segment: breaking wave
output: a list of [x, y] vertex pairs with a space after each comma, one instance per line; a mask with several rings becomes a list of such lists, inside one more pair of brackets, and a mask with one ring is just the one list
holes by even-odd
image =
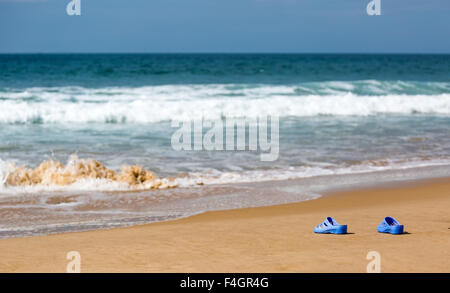
[[24, 166], [18, 166], [13, 163], [0, 160], [0, 188], [17, 187], [35, 187], [34, 190], [45, 189], [65, 189], [68, 187], [74, 189], [121, 190], [150, 189], [160, 189], [176, 187], [177, 185], [171, 178], [159, 178], [152, 172], [147, 170], [140, 166], [122, 166], [119, 172], [106, 168], [101, 162], [91, 159], [79, 159], [76, 155], [72, 155], [65, 166], [60, 162], [52, 160], [45, 161], [35, 168], [31, 168]]
[[166, 85], [131, 88], [117, 87], [95, 89], [78, 87], [36, 88], [20, 89], [4, 89], [0, 91], [0, 123], [124, 123], [152, 123], [173, 120], [189, 120], [193, 117], [202, 117], [206, 119], [218, 119], [224, 116], [231, 117], [253, 117], [267, 115], [302, 117], [322, 115], [351, 116], [364, 116], [384, 114], [395, 114], [406, 115], [417, 114], [450, 115], [450, 84], [443, 82], [403, 82], [360, 81], [358, 82], [337, 82], [307, 83], [299, 85], [228, 85], [224, 84], [208, 85]]
[[295, 167], [268, 169], [261, 169], [245, 171], [221, 171], [214, 169], [197, 172], [181, 173], [173, 177], [161, 178], [154, 173], [138, 165], [129, 166], [125, 165], [118, 171], [105, 167], [102, 163], [93, 159], [80, 159], [75, 155], [71, 155], [66, 165], [54, 160], [45, 161], [35, 168], [19, 166], [11, 162], [6, 162], [0, 159], [0, 191], [10, 193], [22, 192], [32, 193], [44, 191], [137, 191], [155, 189], [164, 189], [180, 187], [192, 187], [206, 185], [246, 183], [284, 180], [325, 176], [358, 174], [394, 170], [402, 170], [438, 166], [450, 166], [450, 158], [422, 158], [374, 160], [368, 160], [341, 165], [327, 164], [307, 165]]

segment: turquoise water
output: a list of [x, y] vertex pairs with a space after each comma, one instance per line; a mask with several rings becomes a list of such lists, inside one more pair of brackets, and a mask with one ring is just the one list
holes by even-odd
[[307, 82], [374, 80], [383, 81], [414, 81], [449, 82], [450, 55], [383, 55], [357, 54], [351, 55], [309, 54], [36, 54], [18, 55], [0, 55], [1, 76], [0, 88], [54, 87], [75, 86], [91, 88], [114, 87], [138, 87], [152, 85], [187, 84], [297, 84]]
[[[350, 178], [354, 183], [375, 181], [382, 172], [394, 172], [397, 179], [404, 179], [450, 175], [450, 55], [349, 55], [158, 54], [0, 55], [0, 207], [5, 234], [14, 227], [30, 228], [37, 220], [42, 226], [95, 218], [100, 226], [123, 221], [129, 224], [148, 221], [155, 212], [157, 220], [189, 214], [210, 209], [269, 204], [285, 201], [288, 195], [273, 202], [264, 197], [231, 199], [228, 192], [219, 193], [221, 201], [198, 195], [190, 188], [208, 190], [218, 184], [237, 184], [292, 179], [308, 182], [308, 186], [317, 186], [311, 180]], [[279, 116], [279, 156], [275, 162], [262, 162], [258, 151], [177, 151], [172, 148], [171, 138], [176, 128], [171, 127], [171, 120], [188, 121], [192, 120], [217, 121], [230, 117], [256, 118], [267, 116]], [[90, 158], [97, 160], [115, 171], [123, 165], [141, 165], [162, 177], [174, 177], [182, 187], [175, 191], [137, 192], [124, 200], [124, 195], [104, 195], [112, 191], [127, 191], [128, 187], [104, 180], [80, 181], [68, 186], [9, 186], [6, 181], [13, 168], [23, 166], [34, 168], [44, 161], [57, 160], [65, 163]], [[292, 201], [304, 200], [318, 195], [305, 185]], [[55, 196], [72, 200], [62, 200], [56, 205], [46, 202]], [[154, 197], [164, 194], [156, 206]], [[169, 209], [170, 203], [177, 206], [176, 211]], [[195, 187], [200, 181], [205, 187]], [[209, 200], [206, 206], [201, 198]]]

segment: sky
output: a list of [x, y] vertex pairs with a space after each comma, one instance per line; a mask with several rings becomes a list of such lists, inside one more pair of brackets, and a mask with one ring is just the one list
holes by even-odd
[[267, 53], [271, 52], [288, 53], [450, 53], [450, 0], [381, 0], [381, 16], [368, 16], [366, 6], [372, 0], [81, 0], [81, 16], [68, 16], [65, 9], [70, 0], [0, 0], [0, 53], [77, 53], [81, 52], [106, 53], [126, 52], [161, 53], [238, 53]]

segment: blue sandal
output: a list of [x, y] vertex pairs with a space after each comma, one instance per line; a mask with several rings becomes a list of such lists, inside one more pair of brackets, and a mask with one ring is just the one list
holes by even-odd
[[399, 234], [403, 234], [404, 228], [405, 227], [398, 222], [398, 221], [391, 217], [385, 217], [385, 218], [380, 224], [377, 228], [377, 231], [381, 233]]
[[327, 217], [324, 222], [318, 225], [314, 228], [314, 232], [324, 234], [328, 233], [337, 234], [346, 234], [347, 232], [347, 225], [341, 225], [335, 220], [331, 217]]

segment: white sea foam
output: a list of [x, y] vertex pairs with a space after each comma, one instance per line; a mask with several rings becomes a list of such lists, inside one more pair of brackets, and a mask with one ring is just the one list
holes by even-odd
[[204, 184], [220, 184], [243, 183], [271, 181], [287, 180], [291, 179], [308, 178], [322, 176], [327, 176], [351, 174], [356, 174], [394, 170], [401, 170], [437, 166], [446, 166], [450, 165], [450, 160], [432, 160], [424, 161], [420, 159], [412, 159], [405, 162], [398, 162], [394, 160], [384, 161], [382, 165], [378, 165], [377, 162], [363, 162], [360, 164], [349, 166], [335, 166], [331, 167], [315, 166], [292, 167], [281, 170], [262, 170], [235, 172], [223, 172], [191, 173], [189, 177], [177, 179], [177, 183], [181, 186], [187, 186], [196, 184], [201, 181]]
[[[426, 94], [402, 94], [402, 90], [406, 90], [414, 85], [402, 82], [385, 85], [377, 81], [366, 81], [363, 86], [368, 94], [363, 95], [355, 93], [355, 84], [343, 82], [328, 82], [325, 86], [321, 83], [306, 86], [243, 85], [172, 85], [131, 88], [111, 88], [91, 89], [75, 87], [49, 88], [31, 88], [23, 90], [9, 90], [0, 92], [0, 123], [148, 123], [166, 121], [173, 119], [182, 120], [189, 120], [193, 117], [202, 117], [206, 119], [219, 119], [224, 116], [233, 117], [254, 117], [268, 115], [303, 117], [322, 115], [347, 116], [345, 115], [364, 116], [383, 114], [395, 114], [408, 115], [413, 114], [450, 115], [450, 93], [446, 92], [447, 83], [432, 85], [442, 93]], [[400, 92], [390, 94], [386, 92]]]

